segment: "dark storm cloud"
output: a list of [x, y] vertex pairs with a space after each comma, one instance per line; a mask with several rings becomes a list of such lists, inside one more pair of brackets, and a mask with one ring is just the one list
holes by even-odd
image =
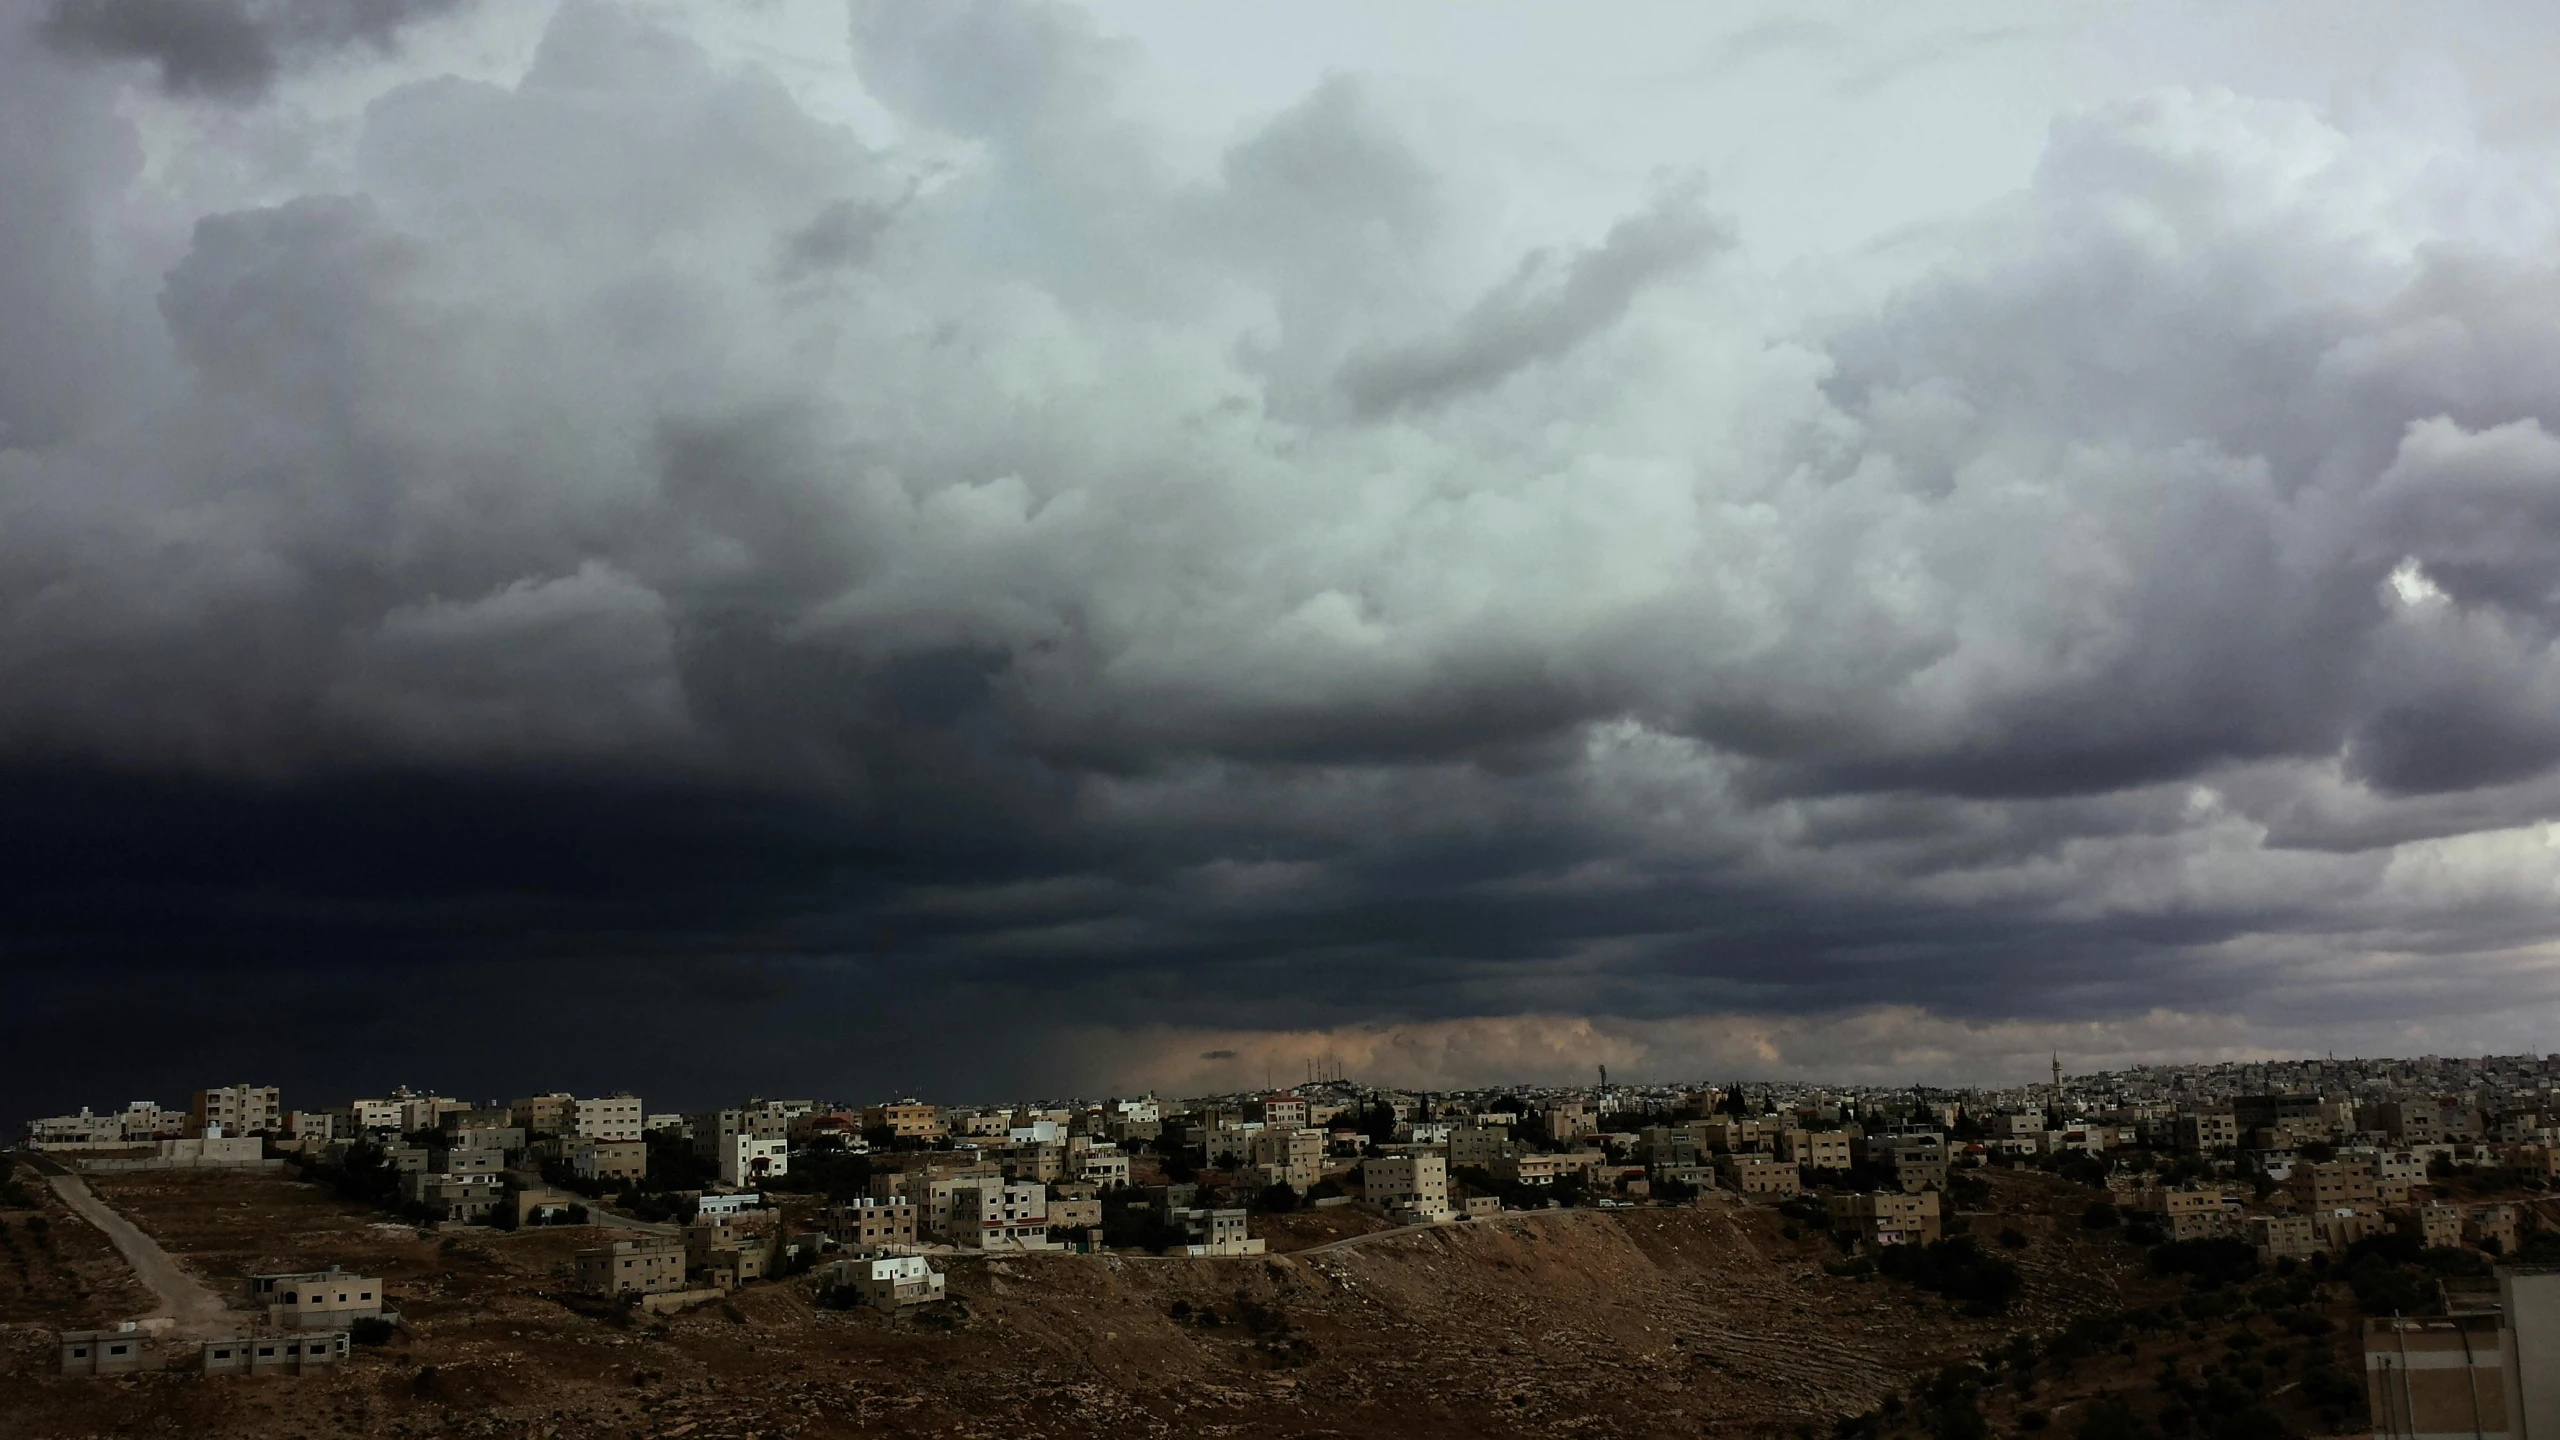
[[1524, 258], [1515, 272], [1469, 308], [1442, 337], [1355, 354], [1345, 366], [1339, 382], [1359, 413], [1373, 416], [1412, 406], [1427, 406], [1492, 386], [1534, 364], [1560, 357], [1624, 316], [1645, 287], [1703, 262], [1733, 242], [1725, 224], [1703, 211], [1701, 192], [1677, 191], [1652, 211], [1619, 222], [1596, 248], [1561, 259], [1543, 251]]
[[43, 19], [44, 38], [65, 53], [152, 63], [162, 88], [174, 94], [245, 100], [264, 94], [287, 64], [300, 57], [364, 46], [380, 52], [392, 49], [406, 25], [462, 9], [470, 0], [51, 0]]
[[[1770, 314], [1732, 218], [1696, 189], [1621, 200], [1616, 222], [1524, 230], [1479, 136], [1434, 135], [1379, 81], [1337, 76], [1190, 173], [1119, 109], [1137, 60], [1071, 10], [998, 4], [855, 7], [855, 64], [901, 138], [878, 148], [635, 10], [567, 3], [513, 84], [425, 77], [373, 97], [306, 194], [268, 180], [172, 225], [109, 75], [13, 35], [0, 71], [1, 131], [0, 290], [0, 926], [23, 1053], [93, 1044], [78, 975], [142, 995], [126, 1056], [164, 1042], [187, 1006], [248, 1015], [207, 970], [325, 1012], [416, 1001], [420, 1025], [462, 1024], [491, 984], [596, 1021], [557, 1052], [600, 1074], [614, 1047], [707, 1017], [701, 1076], [748, 1074], [767, 1031], [795, 1075], [935, 1078], [920, 1037], [957, 1014], [1030, 1083], [1070, 1027], [1167, 1026], [1185, 1063], [1254, 1063], [1236, 1028], [1517, 1016], [1892, 1013], [2051, 1026], [2167, 1008], [2408, 1014], [2411, 967], [2545, 1003], [2513, 952], [2549, 932], [2555, 864], [2536, 827], [2560, 802], [2560, 415], [2549, 197], [2534, 174], [2466, 140], [2435, 151], [2293, 106], [2172, 93], [2061, 125], [2032, 184], [1889, 302], [1813, 323]], [[498, 1088], [531, 1021], [510, 1013], [466, 1068]], [[235, 1068], [264, 1054], [255, 1025], [218, 1026], [193, 1059]]]
[[786, 236], [783, 244], [779, 268], [781, 278], [788, 280], [858, 265], [870, 259], [880, 238], [895, 217], [895, 207], [846, 198], [823, 207], [807, 226]]

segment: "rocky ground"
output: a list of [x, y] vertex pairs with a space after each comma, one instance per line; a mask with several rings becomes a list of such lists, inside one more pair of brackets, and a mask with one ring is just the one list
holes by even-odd
[[1174, 1436], [1587, 1434], [1791, 1436], [1818, 1431], [2010, 1336], [2116, 1308], [2142, 1280], [2133, 1251], [2064, 1221], [2078, 1198], [2042, 1177], [2004, 1177], [2003, 1224], [2021, 1228], [2025, 1297], [2008, 1317], [1974, 1320], [1898, 1282], [1825, 1273], [1835, 1247], [1764, 1206], [1551, 1212], [1426, 1231], [1380, 1231], [1375, 1221], [1328, 1210], [1277, 1225], [1296, 1252], [1221, 1261], [1057, 1254], [950, 1263], [950, 1303], [900, 1317], [819, 1309], [807, 1280], [771, 1282], [675, 1317], [634, 1317], [565, 1294], [568, 1254], [608, 1233], [590, 1228], [425, 1237], [286, 1177], [172, 1173], [108, 1178], [98, 1191], [220, 1290], [253, 1271], [341, 1264], [386, 1277], [405, 1330], [332, 1375], [260, 1380], [172, 1373], [102, 1381], [51, 1377], [49, 1333], [61, 1314], [100, 1319], [124, 1300], [87, 1251], [10, 1316], [0, 1367], [0, 1437], [169, 1434], [292, 1440], [344, 1435], [565, 1437]]

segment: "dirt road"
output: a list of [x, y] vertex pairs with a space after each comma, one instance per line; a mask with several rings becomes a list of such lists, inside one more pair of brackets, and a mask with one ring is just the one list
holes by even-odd
[[159, 1307], [145, 1321], [170, 1320], [177, 1335], [220, 1334], [235, 1329], [240, 1321], [228, 1312], [222, 1299], [177, 1264], [155, 1241], [96, 1197], [79, 1176], [56, 1169], [48, 1181], [64, 1203], [105, 1234], [141, 1280], [159, 1298]]

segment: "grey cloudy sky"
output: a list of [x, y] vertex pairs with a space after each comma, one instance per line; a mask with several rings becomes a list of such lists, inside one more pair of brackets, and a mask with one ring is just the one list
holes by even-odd
[[[283, 1064], [288, 1085], [618, 1083], [690, 1092], [1244, 1084], [1326, 1053], [1386, 1081], [1616, 1072], [1996, 1080], [2039, 1064], [2299, 1050], [2551, 1049], [2560, 868], [2560, 320], [2557, 40], [2525, 5], [1499, 6], [365, 0], [12, 0], [0, 18], [0, 907], [9, 1043], [159, 1085], [272, 1060], [272, 1026], [326, 1036]], [[103, 1098], [22, 1077], [8, 1099]]]

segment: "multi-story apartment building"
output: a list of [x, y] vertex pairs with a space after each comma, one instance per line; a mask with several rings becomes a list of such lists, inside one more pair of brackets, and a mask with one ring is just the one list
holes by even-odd
[[2157, 1217], [2169, 1239], [2179, 1241], [2223, 1236], [2233, 1233], [2240, 1225], [2238, 1203], [2220, 1188], [2167, 1189], [2148, 1188], [2134, 1196], [2134, 1208]]
[[2210, 1153], [2220, 1149], [2238, 1147], [2242, 1133], [2234, 1112], [2218, 1109], [2200, 1109], [2179, 1115], [2175, 1123], [2176, 1148], [2187, 1153]]
[[1586, 1175], [1605, 1158], [1599, 1151], [1580, 1151], [1560, 1153], [1535, 1153], [1514, 1151], [1499, 1158], [1490, 1170], [1493, 1175], [1505, 1183], [1547, 1186], [1568, 1173]]
[[959, 1188], [1005, 1179], [998, 1167], [987, 1163], [940, 1170], [917, 1170], [900, 1173], [874, 1173], [871, 1182], [873, 1197], [884, 1199], [902, 1196], [914, 1205], [919, 1237], [951, 1242], [956, 1203], [954, 1197]]
[[899, 1253], [913, 1248], [917, 1242], [916, 1206], [903, 1195], [885, 1198], [863, 1197], [829, 1206], [828, 1231], [840, 1246], [857, 1255]]
[[2326, 1135], [2330, 1129], [2330, 1108], [2320, 1096], [2291, 1093], [2236, 1096], [2230, 1106], [2236, 1128], [2245, 1134], [2263, 1130], [2279, 1130], [2297, 1138], [2316, 1138]]
[[573, 1173], [581, 1179], [595, 1181], [636, 1181], [645, 1179], [648, 1166], [647, 1144], [640, 1140], [579, 1140], [568, 1146], [566, 1154]]
[[39, 1118], [28, 1123], [27, 1136], [30, 1145], [37, 1149], [100, 1145], [119, 1145], [123, 1143], [121, 1122], [116, 1115], [95, 1115], [84, 1106], [77, 1114]]
[[[1117, 1188], [1129, 1185], [1131, 1176], [1131, 1156], [1110, 1144], [1100, 1144], [1087, 1147], [1074, 1153], [1073, 1175], [1077, 1181], [1103, 1188]], [[1310, 1135], [1317, 1143], [1321, 1146], [1321, 1137]]]
[[517, 1099], [509, 1107], [516, 1122], [534, 1136], [550, 1136], [571, 1133], [577, 1099], [565, 1092], [553, 1092], [548, 1094]]
[[1779, 1134], [1778, 1157], [1789, 1164], [1821, 1170], [1846, 1170], [1852, 1163], [1850, 1137], [1844, 1132], [1789, 1129]]
[[1560, 1145], [1571, 1144], [1594, 1132], [1594, 1116], [1588, 1107], [1580, 1101], [1562, 1100], [1550, 1104], [1543, 1109], [1538, 1118], [1541, 1129], [1550, 1142]]
[[885, 1311], [894, 1311], [906, 1305], [933, 1303], [944, 1298], [945, 1276], [932, 1270], [929, 1263], [920, 1255], [837, 1261], [825, 1272], [828, 1282], [852, 1291], [862, 1303]]
[[1361, 1162], [1362, 1186], [1367, 1199], [1390, 1210], [1411, 1209], [1433, 1218], [1449, 1212], [1448, 1162], [1445, 1156], [1435, 1151], [1422, 1150], [1403, 1155], [1373, 1157]]
[[1187, 1251], [1193, 1257], [1215, 1255], [1250, 1255], [1264, 1253], [1265, 1242], [1248, 1234], [1247, 1210], [1238, 1209], [1176, 1208], [1167, 1211], [1167, 1220], [1182, 1227], [1188, 1238]]
[[[785, 1139], [742, 1132], [732, 1132], [711, 1142], [711, 1160], [721, 1183], [733, 1188], [753, 1185], [788, 1174], [788, 1144]], [[697, 1138], [697, 1149], [702, 1148], [702, 1141]]]
[[949, 1133], [938, 1108], [912, 1098], [907, 1098], [887, 1103], [864, 1107], [863, 1126], [865, 1130], [887, 1129], [894, 1137], [905, 1139], [929, 1139]]
[[190, 1133], [201, 1136], [213, 1133], [216, 1126], [224, 1136], [264, 1133], [283, 1134], [284, 1116], [278, 1087], [243, 1084], [195, 1091], [190, 1112]]
[[646, 1112], [640, 1100], [626, 1093], [618, 1093], [612, 1096], [577, 1100], [571, 1116], [572, 1134], [579, 1139], [603, 1141], [639, 1141], [643, 1139]]
[[2308, 1216], [2318, 1231], [2324, 1247], [2334, 1252], [2342, 1252], [2355, 1242], [2384, 1233], [2387, 1223], [2379, 1210], [2371, 1207], [2339, 1207], [2313, 1211]]
[[767, 1275], [773, 1258], [774, 1234], [762, 1216], [701, 1218], [686, 1227], [684, 1235], [686, 1269], [690, 1276], [727, 1291]]
[[334, 1266], [324, 1271], [251, 1275], [249, 1282], [250, 1305], [264, 1313], [268, 1324], [287, 1329], [338, 1329], [357, 1319], [377, 1318], [382, 1314], [384, 1293], [380, 1278], [355, 1275]]
[[1325, 1145], [1325, 1135], [1314, 1130], [1291, 1128], [1264, 1131], [1255, 1136], [1249, 1151], [1248, 1183], [1262, 1187], [1283, 1183], [1302, 1193], [1311, 1188], [1319, 1177]]
[[484, 1221], [504, 1199], [503, 1181], [497, 1174], [453, 1174], [413, 1170], [400, 1175], [403, 1198], [426, 1209], [434, 1219], [467, 1222]]
[[2502, 1204], [2492, 1204], [2474, 1208], [2466, 1218], [2464, 1236], [2472, 1244], [2499, 1254], [2512, 1254], [2517, 1246], [2519, 1235], [2519, 1213], [2516, 1207]]
[[1940, 1238], [1942, 1223], [1940, 1196], [1936, 1192], [1904, 1193], [1882, 1192], [1830, 1196], [1827, 1207], [1832, 1228], [1870, 1244], [1883, 1245], [1933, 1242]]
[[2460, 1207], [2440, 1202], [2430, 1202], [2401, 1211], [2394, 1218], [2395, 1228], [2417, 1240], [2424, 1247], [2459, 1247], [2463, 1242], [2464, 1217]]
[[505, 1169], [505, 1152], [492, 1148], [460, 1147], [430, 1149], [428, 1173], [452, 1176], [499, 1176]]
[[1274, 1094], [1263, 1097], [1258, 1103], [1258, 1118], [1269, 1128], [1303, 1128], [1309, 1124], [1309, 1109], [1307, 1100], [1295, 1094]]
[[2306, 1212], [2347, 1207], [2370, 1207], [2379, 1204], [2379, 1190], [2370, 1162], [2350, 1158], [2296, 1165], [2288, 1185], [2296, 1199], [2298, 1208]]
[[1452, 1171], [1470, 1168], [1491, 1170], [1513, 1150], [1514, 1142], [1507, 1126], [1463, 1124], [1450, 1127], [1447, 1140], [1448, 1161]]
[[993, 1179], [980, 1179], [953, 1188], [951, 1196], [952, 1214], [947, 1228], [952, 1242], [965, 1248], [992, 1250], [1031, 1250], [1056, 1248], [1048, 1236], [1047, 1196], [1045, 1186]]
[[1716, 1167], [1719, 1177], [1740, 1194], [1788, 1199], [1801, 1192], [1800, 1172], [1796, 1166], [1772, 1156], [1728, 1153], [1717, 1158]]
[[2362, 1128], [2380, 1133], [2405, 1146], [2441, 1143], [2445, 1140], [2442, 1108], [2434, 1099], [2387, 1101], [2359, 1109], [2358, 1122]]
[[673, 1239], [649, 1238], [617, 1241], [609, 1245], [578, 1251], [574, 1257], [578, 1289], [590, 1294], [657, 1294], [685, 1288], [686, 1258], [684, 1245]]
[[1047, 1182], [1064, 1179], [1066, 1159], [1064, 1146], [1052, 1143], [1021, 1143], [982, 1151], [1010, 1178]]
[[132, 1101], [116, 1118], [121, 1139], [129, 1143], [144, 1144], [163, 1139], [185, 1138], [189, 1132], [193, 1116], [189, 1113], [164, 1110], [154, 1101]]
[[2312, 1217], [2299, 1215], [2266, 1215], [2248, 1217], [2246, 1236], [2257, 1249], [2262, 1263], [2271, 1264], [2282, 1258], [2306, 1259], [2323, 1248], [2318, 1229]]

